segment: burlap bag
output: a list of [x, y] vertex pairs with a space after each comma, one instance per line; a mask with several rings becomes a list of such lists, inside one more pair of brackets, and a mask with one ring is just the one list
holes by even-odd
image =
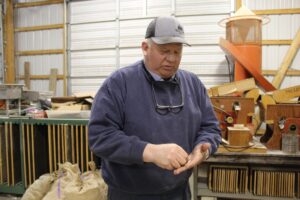
[[[72, 165], [72, 164], [68, 162], [63, 164], [59, 165], [59, 170], [52, 175], [52, 184], [49, 185], [48, 193], [41, 198], [37, 198], [33, 195], [30, 196], [30, 198], [24, 199], [21, 200], [107, 200], [107, 186], [103, 180], [100, 171], [96, 169], [94, 162], [89, 164], [92, 170], [81, 174], [79, 168], [77, 164]], [[38, 187], [36, 187], [27, 192], [34, 194], [34, 193], [29, 191], [35, 190], [33, 191], [37, 192], [42, 193]]]

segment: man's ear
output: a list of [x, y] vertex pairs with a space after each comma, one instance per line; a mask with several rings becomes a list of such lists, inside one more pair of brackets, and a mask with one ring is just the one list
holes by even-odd
[[149, 47], [148, 43], [145, 41], [143, 41], [141, 45], [142, 51], [143, 51], [143, 55], [146, 56], [147, 55], [147, 51]]

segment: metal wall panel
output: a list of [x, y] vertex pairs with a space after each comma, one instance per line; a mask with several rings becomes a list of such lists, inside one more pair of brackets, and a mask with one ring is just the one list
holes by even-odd
[[63, 47], [63, 30], [61, 29], [54, 29], [52, 30], [35, 31], [25, 32], [19, 32], [15, 33], [15, 50], [18, 51], [40, 50], [57, 49], [62, 49]]
[[140, 19], [128, 20], [120, 21], [120, 47], [139, 47], [141, 43], [145, 36], [146, 26], [152, 19], [153, 18], [148, 18], [150, 19]]
[[20, 8], [14, 9], [14, 18], [15, 22], [14, 26], [17, 27], [25, 27], [36, 26], [54, 24], [62, 24], [63, 22], [63, 5], [59, 4], [53, 4], [53, 5], [30, 7]]
[[282, 14], [280, 15], [269, 15], [270, 22], [262, 27], [262, 36], [263, 40], [289, 40], [293, 39], [298, 30], [300, 26], [300, 14]]
[[[51, 68], [57, 68], [58, 70], [58, 74], [63, 74], [63, 55], [47, 55], [25, 56], [19, 56], [16, 60], [16, 66], [18, 66], [17, 72], [17, 80], [19, 75], [24, 75], [24, 66], [25, 62], [29, 62], [30, 64], [30, 74], [33, 75], [49, 75], [51, 70]], [[31, 85], [31, 90], [40, 91], [48, 91], [49, 89], [49, 80], [32, 80], [30, 81]], [[56, 87], [57, 91], [56, 92], [56, 96], [63, 96], [63, 81], [58, 79]], [[24, 84], [24, 80], [19, 80], [19, 83]]]
[[75, 78], [76, 77], [92, 77], [107, 76], [116, 69], [116, 61], [115, 56], [116, 58], [116, 54], [115, 50], [100, 50], [96, 51], [83, 51], [73, 52], [71, 56], [71, 67], [72, 65], [71, 73], [70, 75]]
[[[31, 80], [31, 90], [43, 92], [49, 92], [49, 81], [47, 80]], [[56, 96], [64, 96], [63, 91], [63, 81], [61, 80], [57, 80], [56, 91]], [[21, 80], [17, 83], [21, 84], [25, 84], [23, 80]]]
[[146, 9], [145, 0], [119, 0], [119, 13], [120, 19], [140, 18], [142, 17], [144, 17], [145, 9]]
[[146, 12], [147, 16], [158, 16], [162, 14], [163, 13], [164, 15], [168, 15], [172, 14], [172, 0], [163, 0], [165, 1], [157, 0], [147, 0], [147, 10]]
[[182, 0], [176, 0], [176, 1], [175, 5], [176, 15], [202, 15], [207, 14], [212, 15], [229, 13], [231, 5], [231, 0]]
[[181, 63], [181, 69], [184, 69], [188, 71], [191, 71], [200, 76], [208, 76], [206, 75], [213, 76], [228, 76], [228, 68], [227, 63], [225, 59], [223, 51], [217, 46], [215, 45], [211, 45], [209, 46], [200, 46], [184, 47], [183, 52], [184, 52]]
[[243, 0], [244, 4], [250, 9], [255, 10], [261, 10], [278, 9], [283, 9], [296, 8], [300, 8], [300, 1], [298, 0]]
[[29, 61], [30, 65], [30, 74], [33, 75], [49, 75], [50, 73], [51, 68], [57, 68], [58, 70], [58, 74], [63, 74], [63, 55], [48, 55], [28, 56], [20, 56], [16, 61], [16, 66], [19, 66], [18, 70], [18, 74], [20, 75], [24, 75], [24, 63]]
[[201, 15], [201, 16], [179, 17], [178, 18], [183, 25], [184, 23], [184, 27], [187, 41], [193, 46], [194, 45], [205, 45], [209, 44], [218, 45], [219, 40], [220, 36], [225, 37], [225, 29], [222, 27], [218, 26], [218, 22], [222, 19], [227, 17], [229, 15]]
[[[63, 4], [52, 4], [50, 5], [32, 7], [16, 8], [14, 10], [14, 22], [15, 28], [26, 27], [45, 26], [43, 25], [64, 24], [64, 9]], [[15, 51], [47, 50], [58, 49], [63, 49], [64, 37], [63, 29], [50, 29], [48, 30], [20, 32], [15, 32]], [[50, 68], [58, 68], [58, 74], [63, 74], [63, 69], [64, 63], [62, 54], [49, 54], [47, 55], [21, 56], [16, 55], [15, 58], [17, 80], [20, 75], [24, 75], [24, 62], [30, 62], [30, 75], [50, 75]], [[49, 80], [31, 80], [31, 89], [39, 91], [49, 91]], [[57, 80], [57, 86], [56, 96], [63, 96], [63, 80]], [[17, 1], [20, 2], [35, 2], [33, 1]], [[23, 83], [23, 81], [19, 79], [19, 83]]]
[[112, 22], [92, 23], [82, 24], [72, 25], [71, 28], [71, 33], [70, 38], [71, 36], [71, 42], [70, 46], [71, 50], [103, 49], [104, 48], [114, 48], [116, 44], [116, 40], [117, 30], [116, 23], [117, 22], [113, 21]]
[[[271, 46], [267, 46], [267, 45], [263, 47], [262, 56], [263, 54], [262, 65], [263, 67], [264, 65], [264, 69], [273, 70], [277, 70], [287, 52], [289, 48], [289, 46], [285, 45], [275, 46], [277, 47]], [[296, 69], [300, 70], [300, 65], [299, 67], [300, 59], [300, 54], [298, 53], [291, 64], [290, 68]]]
[[83, 79], [77, 78], [72, 78], [71, 80], [72, 90], [72, 94], [76, 93], [89, 92], [97, 92], [99, 88], [105, 80], [106, 77], [100, 77], [96, 78], [81, 78]]
[[[268, 15], [270, 22], [262, 27], [262, 36], [263, 40], [293, 40], [300, 26], [300, 14], [282, 14], [278, 15]], [[264, 45], [262, 52], [262, 69], [271, 70], [278, 70], [290, 46], [288, 45]], [[254, 10], [260, 10], [283, 9], [287, 9], [300, 8], [300, 0], [244, 0], [243, 2], [249, 9]], [[294, 86], [300, 84], [300, 80], [298, 76], [288, 76], [286, 75], [282, 83], [280, 88], [284, 88]], [[300, 70], [300, 55], [299, 50], [289, 68], [292, 69]], [[275, 76], [267, 76], [267, 78], [271, 83], [274, 77]]]
[[115, 19], [116, 15], [116, 0], [94, 0], [87, 2], [83, 1], [83, 2], [79, 1], [73, 2], [70, 5], [70, 11], [72, 14], [70, 21], [71, 24], [82, 23], [98, 22], [101, 21], [111, 20]]
[[[231, 8], [231, 0], [203, 0], [199, 1], [193, 0], [169, 0], [165, 1], [153, 0], [145, 0], [141, 1], [133, 0], [117, 0], [112, 2], [94, 1], [82, 1], [70, 2], [70, 18], [71, 24], [70, 31], [71, 51], [70, 62], [72, 93], [76, 91], [86, 91], [98, 89], [103, 80], [112, 72], [116, 69], [129, 65], [143, 58], [142, 52], [140, 48], [141, 43], [144, 38], [147, 25], [154, 17], [162, 15], [175, 15], [184, 25], [187, 39], [193, 47], [185, 47], [182, 62], [182, 68], [193, 72], [200, 76], [204, 83], [208, 86], [228, 82], [228, 72], [224, 54], [218, 45], [220, 35], [225, 37], [225, 29], [217, 25], [218, 21], [228, 16]], [[116, 15], [114, 19], [112, 14], [101, 19], [95, 19], [94, 8], [100, 3], [102, 7], [106, 7], [114, 13], [114, 4], [116, 7]], [[80, 15], [88, 17], [82, 21], [78, 20]]]
[[132, 64], [137, 61], [143, 59], [143, 56], [141, 48], [123, 48], [125, 49], [120, 49], [120, 54], [119, 52], [120, 58], [120, 68], [125, 67], [131, 64]]

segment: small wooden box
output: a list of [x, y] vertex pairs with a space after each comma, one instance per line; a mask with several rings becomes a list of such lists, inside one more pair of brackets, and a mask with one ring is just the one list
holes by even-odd
[[228, 141], [230, 146], [236, 146], [241, 147], [241, 146], [245, 147], [249, 146], [249, 142], [251, 141], [252, 136], [250, 132], [250, 129], [246, 127], [242, 126], [236, 126], [236, 125], [233, 127], [227, 127], [228, 131]]

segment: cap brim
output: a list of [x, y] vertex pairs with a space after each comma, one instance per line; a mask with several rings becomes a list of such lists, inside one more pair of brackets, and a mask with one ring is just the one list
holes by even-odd
[[183, 38], [179, 37], [151, 37], [152, 40], [157, 44], [163, 44], [178, 43], [184, 44], [190, 46], [191, 46], [190, 44], [186, 42]]

